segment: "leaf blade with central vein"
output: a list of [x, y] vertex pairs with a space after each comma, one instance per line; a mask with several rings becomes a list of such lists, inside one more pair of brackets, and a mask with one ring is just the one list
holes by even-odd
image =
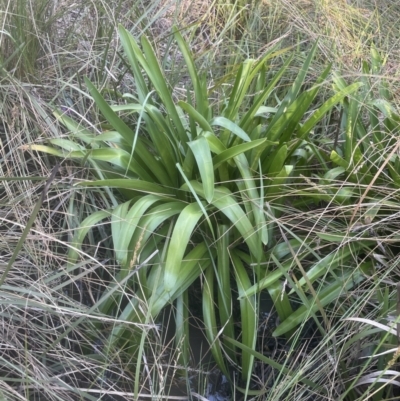
[[191, 203], [182, 210], [175, 224], [167, 254], [164, 276], [164, 285], [167, 292], [173, 291], [181, 271], [182, 260], [190, 238], [196, 225], [203, 214], [203, 213], [200, 207], [197, 203]]
[[214, 169], [218, 168], [221, 164], [239, 155], [248, 151], [256, 148], [263, 149], [267, 147], [267, 146], [271, 146], [278, 143], [269, 141], [264, 138], [263, 139], [259, 139], [248, 142], [243, 143], [229, 148], [216, 155], [213, 159]]
[[129, 209], [130, 201], [118, 206], [117, 207], [112, 214], [111, 223], [111, 228], [114, 245], [114, 250], [116, 254], [116, 259], [122, 266], [126, 266], [128, 261], [129, 247], [131, 239], [134, 234], [140, 220], [146, 211], [155, 203], [159, 201], [159, 197], [154, 195], [148, 195], [141, 198]]
[[197, 163], [203, 185], [206, 200], [209, 204], [211, 202], [214, 196], [214, 174], [213, 161], [211, 155], [211, 151], [207, 139], [201, 136], [195, 140], [188, 143], [193, 153]]

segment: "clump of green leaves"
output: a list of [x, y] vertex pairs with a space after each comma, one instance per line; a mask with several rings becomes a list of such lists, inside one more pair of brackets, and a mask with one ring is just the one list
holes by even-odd
[[[359, 83], [343, 87], [310, 115], [309, 111], [323, 82], [329, 74], [329, 66], [306, 91], [303, 84], [316, 50], [314, 46], [284, 98], [276, 101], [275, 90], [291, 61], [290, 56], [276, 73], [269, 70], [269, 61], [287, 51], [274, 48], [258, 60], [248, 59], [238, 67], [232, 88], [221, 108], [212, 106], [205, 77], [199, 74], [187, 45], [176, 28], [174, 34], [191, 80], [186, 96], [177, 102], [149, 41], [143, 35], [140, 46], [124, 28], [120, 27], [119, 32], [125, 56], [135, 83], [135, 93], [124, 95], [125, 103], [121, 105], [110, 105], [96, 88], [86, 80], [91, 95], [110, 128], [99, 134], [92, 133], [58, 110], [54, 113], [70, 132], [69, 139], [51, 139], [51, 146], [35, 145], [34, 149], [65, 157], [82, 160], [92, 165], [100, 180], [78, 183], [84, 187], [103, 186], [118, 189], [126, 200], [112, 210], [99, 211], [85, 219], [76, 233], [68, 259], [72, 270], [78, 259], [78, 251], [88, 231], [103, 219], [110, 218], [115, 257], [122, 267], [98, 302], [100, 312], [116, 316], [117, 320], [145, 323], [154, 318], [172, 301], [177, 304], [177, 341], [187, 345], [187, 292], [198, 277], [203, 277], [202, 296], [204, 322], [213, 355], [223, 372], [228, 375], [228, 358], [241, 366], [243, 382], [249, 385], [253, 366], [255, 348], [259, 309], [258, 294], [263, 288], [269, 292], [281, 321], [276, 334], [289, 334], [304, 320], [304, 313], [292, 309], [284, 284], [292, 263], [281, 264], [280, 260], [303, 245], [305, 239], [297, 236], [287, 240], [289, 233], [284, 231], [279, 221], [285, 189], [298, 164], [304, 161], [304, 145], [310, 132], [329, 110], [360, 87]], [[115, 325], [109, 336], [109, 344], [122, 345], [132, 350], [138, 350], [138, 341], [122, 323]], [[319, 302], [308, 305], [307, 317], [336, 298], [343, 285], [350, 286], [345, 272], [339, 277], [335, 288], [328, 289]], [[238, 340], [233, 309], [237, 303], [242, 331]], [[302, 286], [318, 278], [323, 265], [317, 263], [312, 278], [303, 277]], [[182, 355], [183, 362], [188, 362], [188, 350], [184, 347]], [[126, 114], [136, 116], [134, 125], [127, 120]], [[276, 239], [283, 234], [285, 250]], [[271, 269], [271, 258], [276, 269]]]

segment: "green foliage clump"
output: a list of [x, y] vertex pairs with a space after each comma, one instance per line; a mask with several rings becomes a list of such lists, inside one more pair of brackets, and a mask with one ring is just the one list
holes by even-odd
[[[177, 340], [187, 344], [187, 291], [199, 276], [203, 277], [203, 316], [213, 355], [223, 372], [228, 375], [227, 354], [232, 361], [241, 361], [242, 378], [249, 384], [254, 356], [248, 352], [239, 353], [240, 349], [255, 350], [259, 306], [257, 294], [264, 289], [268, 290], [281, 321], [275, 335], [290, 334], [304, 319], [304, 314], [313, 314], [339, 295], [344, 285], [348, 289], [363, 278], [361, 273], [349, 283], [349, 272], [344, 272], [316, 298], [317, 303], [303, 298], [305, 305], [294, 312], [283, 284], [292, 264], [278, 260], [303, 246], [305, 239], [295, 236], [289, 241], [280, 221], [286, 184], [298, 167], [304, 167], [309, 157], [305, 148], [308, 136], [319, 121], [339, 102], [356, 91], [361, 84], [345, 85], [310, 115], [309, 111], [329, 71], [329, 66], [309, 89], [304, 89], [303, 84], [316, 50], [315, 45], [283, 100], [277, 102], [272, 95], [290, 63], [290, 57], [274, 75], [268, 69], [269, 60], [286, 51], [271, 50], [259, 60], [246, 60], [237, 69], [235, 80], [220, 112], [209, 103], [210, 96], [205, 78], [199, 75], [187, 46], [177, 29], [174, 33], [191, 79], [193, 93], [187, 89], [186, 99], [176, 101], [149, 41], [143, 36], [140, 46], [127, 31], [120, 26], [120, 37], [135, 84], [135, 94], [124, 94], [124, 105], [110, 105], [90, 81], [85, 81], [93, 98], [110, 128], [97, 136], [60, 112], [54, 113], [70, 132], [70, 139], [51, 139], [52, 147], [36, 145], [32, 148], [59, 156], [83, 160], [91, 164], [101, 179], [79, 185], [118, 188], [126, 200], [112, 210], [99, 211], [84, 220], [74, 238], [74, 247], [69, 256], [70, 265], [76, 263], [79, 248], [88, 230], [104, 218], [110, 218], [115, 254], [121, 269], [98, 304], [102, 313], [112, 314], [120, 310], [118, 319], [142, 323], [154, 318], [174, 300], [182, 314], [178, 323]], [[138, 340], [129, 336], [125, 326], [117, 325], [110, 335], [110, 343], [134, 347]], [[310, 285], [322, 274], [325, 264], [320, 261], [300, 280], [299, 285]], [[236, 300], [239, 295], [239, 313], [242, 330], [240, 342], [236, 342], [235, 323], [232, 307]], [[134, 127], [121, 113], [137, 115]], [[134, 295], [126, 302], [126, 287], [134, 288]], [[340, 262], [344, 257], [327, 255], [332, 264]], [[188, 362], [187, 349], [183, 348], [183, 361]], [[283, 235], [285, 248], [276, 238]], [[271, 258], [277, 268], [271, 269]]]

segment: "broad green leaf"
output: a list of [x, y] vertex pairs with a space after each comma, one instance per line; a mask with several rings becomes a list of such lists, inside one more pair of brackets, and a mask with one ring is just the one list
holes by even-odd
[[84, 219], [75, 233], [72, 242], [72, 246], [69, 250], [68, 255], [68, 260], [69, 264], [75, 264], [79, 256], [79, 252], [81, 248], [83, 242], [89, 230], [93, 228], [97, 223], [106, 218], [111, 216], [110, 211], [99, 211], [92, 214], [85, 219]]
[[63, 158], [68, 157], [68, 153], [52, 147], [43, 145], [25, 145], [21, 148], [24, 150], [28, 149], [46, 153], [54, 156], [61, 157]]
[[218, 126], [223, 128], [231, 132], [237, 136], [239, 138], [245, 141], [246, 142], [250, 142], [251, 138], [249, 137], [245, 131], [232, 121], [224, 117], [220, 116], [219, 117], [215, 117], [211, 122], [211, 126]]
[[[243, 179], [240, 179], [236, 181], [237, 193], [240, 195], [241, 199], [239, 197], [238, 202], [242, 204], [244, 208], [244, 211], [255, 228], [256, 225], [255, 222], [255, 217], [253, 213], [253, 211], [252, 202], [249, 200], [254, 198], [249, 198], [248, 192], [245, 183]], [[260, 201], [261, 200], [259, 200], [258, 205]]]
[[152, 83], [176, 128], [182, 146], [185, 148], [187, 139], [188, 139], [183, 125], [173, 100], [171, 92], [167, 85], [167, 80], [163, 74], [156, 56], [152, 47], [145, 35], [142, 35], [141, 39], [141, 43], [143, 50], [144, 56], [135, 41], [131, 42], [133, 50], [138, 61], [144, 69], [149, 78]]
[[[190, 340], [189, 329], [189, 304], [188, 293], [189, 292], [185, 291], [176, 298], [175, 326], [176, 328], [175, 333], [175, 345], [177, 349], [180, 349], [180, 354], [178, 357], [178, 363], [183, 366], [189, 366], [190, 358], [190, 345], [189, 338]], [[187, 380], [190, 377], [186, 376]]]
[[276, 107], [260, 106], [254, 116], [257, 117], [265, 117], [265, 115], [274, 114], [276, 113], [278, 109]]
[[313, 87], [310, 89], [300, 94], [298, 98], [289, 106], [289, 110], [290, 109], [295, 106], [295, 112], [294, 112], [290, 122], [286, 125], [285, 132], [282, 133], [280, 141], [282, 143], [290, 140], [293, 132], [298, 131], [299, 127], [301, 127], [304, 116], [310, 108], [320, 89], [322, 84], [324, 83], [329, 73], [330, 69], [330, 64], [322, 73], [317, 79]]
[[67, 139], [55, 138], [56, 139], [52, 139], [48, 142], [59, 147], [65, 151], [68, 152], [78, 151], [79, 152], [86, 152], [86, 151], [85, 147]]
[[333, 162], [347, 171], [347, 170], [349, 166], [348, 162], [341, 157], [339, 155], [336, 151], [332, 150], [330, 157], [330, 158]]
[[182, 167], [179, 162], [175, 164], [175, 167], [184, 179], [185, 180], [193, 178], [194, 172], [196, 165], [196, 159], [190, 147], [189, 147], [185, 155], [184, 161]]
[[[218, 285], [218, 305], [219, 319], [222, 327], [224, 328], [223, 332], [226, 337], [235, 338], [235, 330], [234, 326], [232, 297], [231, 282], [230, 259], [229, 255], [230, 233], [228, 225], [218, 225], [217, 258], [217, 266], [216, 277]], [[226, 351], [231, 359], [235, 362], [236, 358], [235, 349], [225, 343]]]
[[356, 157], [357, 140], [355, 126], [356, 128], [357, 119], [359, 111], [358, 108], [358, 102], [350, 98], [349, 103], [349, 107], [345, 108], [346, 124], [345, 138], [344, 153], [344, 158], [348, 164], [350, 169], [354, 167], [358, 161]]
[[339, 188], [337, 191], [332, 194], [332, 202], [333, 200], [336, 204], [340, 204], [341, 205], [346, 202], [351, 200], [351, 199], [354, 195], [354, 191], [348, 188]]
[[[311, 50], [308, 55], [308, 56], [303, 65], [299, 70], [299, 72], [289, 91], [283, 100], [269, 125], [268, 132], [268, 138], [271, 140], [276, 140], [279, 136], [280, 132], [284, 131], [284, 126], [287, 125], [290, 115], [298, 108], [297, 104], [300, 105], [302, 104], [298, 102], [297, 103], [290, 113], [288, 113], [288, 110], [297, 97], [303, 83], [306, 75], [309, 69], [311, 62], [315, 55], [317, 48], [317, 41]], [[305, 93], [303, 96], [304, 100], [307, 100]]]
[[95, 136], [87, 129], [81, 124], [78, 123], [64, 113], [58, 110], [54, 110], [53, 114], [70, 132], [74, 136], [78, 138], [88, 144], [92, 141]]
[[177, 163], [177, 167], [181, 174], [187, 186], [193, 195], [208, 224], [210, 231], [211, 235], [215, 238], [214, 231], [211, 221], [208, 215], [204, 205], [202, 201], [200, 199], [198, 195], [192, 186], [191, 183], [184, 173], [180, 165], [178, 164]]
[[[151, 307], [150, 315], [154, 320], [164, 307], [172, 302], [179, 296], [185, 292], [189, 287], [199, 276], [203, 272], [207, 269], [210, 263], [210, 259], [205, 256], [209, 251], [205, 243], [201, 243], [188, 253], [186, 257], [182, 262], [182, 270], [175, 287], [172, 291], [166, 291], [162, 278], [157, 282], [157, 287], [152, 289], [150, 298], [145, 302]], [[141, 322], [143, 317], [142, 309], [138, 308], [137, 298], [132, 297], [122, 312], [118, 315], [118, 320], [122, 322]], [[127, 326], [123, 324], [115, 325], [112, 335], [113, 337], [110, 341], [114, 342], [121, 338], [127, 329]], [[132, 335], [129, 330], [129, 337]]]
[[[272, 122], [270, 123], [266, 134], [269, 139], [276, 140], [279, 138], [280, 144], [290, 140], [295, 132], [298, 131], [305, 114], [309, 109], [312, 103], [317, 95], [321, 85], [329, 73], [330, 67], [328, 66], [321, 74], [312, 88], [301, 93], [298, 97], [293, 99], [289, 103], [290, 96], [286, 97], [282, 103]], [[297, 94], [297, 90], [294, 85], [292, 88], [293, 92]], [[286, 100], [289, 101], [282, 111], [282, 108]], [[281, 115], [279, 118], [275, 119], [277, 115]], [[297, 147], [299, 142], [294, 146]]]
[[265, 218], [264, 210], [264, 197], [261, 198], [256, 185], [254, 178], [254, 173], [250, 169], [246, 156], [244, 154], [240, 154], [234, 159], [238, 169], [240, 172], [243, 183], [246, 189], [246, 194], [242, 193], [242, 198], [244, 194], [245, 196], [243, 200], [245, 207], [249, 202], [254, 216], [255, 227], [258, 232], [262, 242], [264, 245], [268, 245], [268, 230]]
[[[272, 48], [266, 55], [257, 61], [252, 59], [248, 59], [243, 62], [237, 73], [235, 82], [231, 93], [230, 93], [228, 106], [224, 112], [224, 117], [225, 117], [233, 121], [237, 120], [238, 111], [243, 105], [245, 97], [249, 95], [251, 83], [254, 79], [261, 71], [264, 67], [267, 60], [272, 57], [287, 52], [287, 49], [283, 49], [277, 52], [274, 52], [275, 48]], [[273, 78], [264, 95], [259, 98], [255, 109], [264, 102], [265, 98], [270, 93], [268, 92], [273, 90], [276, 84]], [[251, 121], [251, 116], [254, 110], [251, 110], [250, 114], [247, 116], [247, 121]], [[223, 135], [222, 142], [226, 144], [226, 140], [225, 135]], [[279, 71], [278, 76], [276, 82], [279, 78]]]
[[337, 168], [333, 168], [327, 171], [324, 176], [322, 181], [327, 183], [328, 184], [335, 180], [346, 171], [345, 168], [341, 167], [335, 167]]
[[283, 202], [283, 198], [282, 196], [283, 192], [282, 188], [285, 182], [293, 170], [293, 166], [289, 165], [285, 165], [282, 169], [273, 179], [269, 186], [268, 186], [266, 191], [266, 195], [271, 198], [273, 196], [277, 194], [281, 194], [280, 198], [280, 202]]
[[212, 354], [214, 359], [225, 374], [229, 374], [226, 365], [226, 359], [222, 352], [218, 330], [214, 301], [214, 270], [210, 268], [206, 270], [203, 288], [202, 306], [203, 308], [203, 315], [206, 334], [209, 342]]
[[262, 150], [269, 146], [276, 144], [276, 142], [272, 142], [265, 139], [256, 140], [240, 144], [229, 148], [223, 151], [216, 155], [213, 159], [214, 169], [218, 168], [221, 164], [233, 158], [250, 150], [258, 148], [260, 150]]
[[[309, 93], [304, 92], [280, 113], [280, 117], [274, 121], [269, 123], [265, 135], [270, 140], [284, 142], [291, 138], [294, 133], [298, 129], [298, 125], [303, 117], [305, 112], [308, 110], [313, 98]], [[281, 139], [283, 135], [285, 139]]]
[[194, 107], [187, 103], [179, 100], [178, 104], [181, 108], [187, 112], [199, 125], [204, 131], [208, 131], [212, 132], [213, 131], [211, 126], [209, 123]]
[[[274, 304], [276, 311], [281, 322], [286, 320], [286, 319], [293, 314], [293, 309], [290, 302], [285, 286], [285, 282], [278, 280], [280, 281], [275, 281], [269, 284], [267, 288], [269, 294]], [[279, 264], [278, 267], [285, 275], [286, 273], [282, 267]], [[289, 331], [290, 332], [286, 333], [288, 338], [293, 334]], [[253, 292], [249, 289], [250, 293]]]
[[99, 149], [94, 149], [87, 151], [74, 151], [67, 155], [71, 158], [76, 158], [81, 159], [86, 158], [110, 163], [126, 171], [128, 170], [138, 176], [145, 181], [150, 182], [158, 181], [148, 168], [148, 166], [142, 162], [138, 161], [125, 151], [117, 148], [101, 148]]
[[270, 287], [280, 279], [281, 279], [284, 274], [284, 271], [288, 272], [292, 269], [294, 264], [293, 260], [283, 263], [281, 268], [277, 270], [271, 271], [267, 271], [265, 277], [259, 279], [257, 283], [252, 286], [246, 291], [241, 296], [250, 296], [260, 292], [261, 291]]
[[116, 131], [107, 131], [103, 133], [96, 136], [92, 138], [90, 143], [92, 144], [92, 145], [97, 143], [98, 142], [110, 142], [116, 144], [117, 144], [122, 147], [126, 150], [126, 145], [123, 140], [122, 136]]
[[157, 228], [164, 223], [168, 222], [173, 216], [180, 214], [185, 207], [186, 207], [186, 203], [175, 201], [177, 202], [169, 202], [153, 207], [149, 213], [144, 216], [140, 222], [139, 226], [145, 228], [145, 232], [136, 232], [132, 238], [131, 245], [135, 246], [142, 236], [143, 244], [154, 234], [158, 234]]
[[158, 196], [148, 195], [137, 200], [129, 210], [130, 202], [126, 202], [120, 205], [113, 211], [111, 223], [112, 236], [117, 260], [122, 266], [126, 265], [128, 261], [129, 245], [132, 237], [136, 229], [141, 218], [148, 209], [156, 202], [160, 199]]
[[[229, 102], [227, 107], [224, 111], [224, 116], [228, 119], [235, 120], [239, 107], [243, 104], [243, 100], [246, 94], [249, 84], [250, 86], [249, 78], [251, 75], [251, 70], [256, 60], [250, 59], [246, 59], [241, 65], [236, 75], [235, 84], [234, 82], [233, 88], [229, 96]], [[222, 141], [225, 144], [227, 144], [227, 139], [224, 134]]]
[[195, 157], [200, 174], [203, 186], [205, 198], [209, 204], [214, 196], [214, 171], [213, 162], [209, 145], [207, 139], [203, 137], [198, 137], [197, 139], [188, 143]]
[[353, 243], [354, 242], [362, 242], [363, 246], [365, 247], [373, 245], [377, 242], [373, 240], [368, 240], [367, 238], [359, 236], [357, 233], [343, 233], [341, 232], [337, 234], [333, 233], [319, 232], [315, 232], [316, 235], [323, 240], [330, 242], [336, 243], [336, 242], [340, 243], [349, 242]]
[[291, 88], [284, 100], [283, 103], [287, 102], [289, 103], [293, 101], [297, 96], [304, 82], [306, 75], [308, 72], [313, 59], [318, 48], [318, 41], [316, 41], [299, 71], [294, 82], [293, 83]]
[[210, 250], [204, 241], [196, 246], [193, 250], [190, 251], [182, 261], [181, 266], [180, 273], [177, 278], [175, 285], [170, 291], [166, 288], [161, 276], [161, 278], [157, 288], [152, 290], [152, 316], [156, 317], [163, 307], [164, 307], [189, 288], [189, 287], [205, 270], [209, 268], [212, 258], [215, 257], [215, 253], [210, 254]]
[[212, 132], [206, 131], [208, 132], [203, 132], [203, 135], [207, 140], [209, 144], [210, 150], [214, 153], [218, 154], [226, 150], [226, 148], [217, 136]]
[[286, 160], [288, 151], [286, 144], [283, 145], [279, 147], [279, 148], [274, 155], [274, 156], [266, 172], [271, 175], [278, 174], [282, 169]]
[[203, 213], [200, 207], [197, 203], [192, 203], [185, 207], [180, 214], [175, 224], [168, 250], [164, 275], [164, 285], [167, 292], [173, 291], [175, 287], [182, 269], [181, 268], [182, 260], [188, 244], [189, 240], [193, 233], [193, 231]]
[[280, 243], [276, 245], [267, 253], [267, 257], [272, 254], [279, 260], [281, 260], [286, 256], [291, 255], [292, 252], [300, 251], [303, 247], [307, 249], [310, 247], [311, 241], [309, 238], [302, 238], [296, 237], [298, 238], [292, 238], [286, 241]]
[[[252, 349], [255, 349], [257, 332], [258, 316], [259, 312], [256, 305], [256, 299], [254, 295], [250, 296], [244, 296], [244, 294], [251, 286], [250, 280], [246, 271], [239, 257], [232, 251], [231, 256], [235, 275], [236, 283], [240, 300], [241, 319], [242, 327], [242, 344]], [[242, 378], [246, 381], [248, 386], [250, 382], [250, 378], [253, 370], [254, 358], [253, 354], [243, 353], [242, 356]]]
[[[128, 259], [132, 258], [135, 249], [139, 252], [142, 264], [143, 259], [151, 255], [154, 251], [158, 250], [157, 245], [158, 241], [162, 239], [165, 235], [160, 227], [162, 227], [163, 223], [167, 223], [170, 219], [181, 212], [186, 205], [181, 202], [170, 202], [153, 207], [147, 214], [143, 216], [138, 224], [139, 230], [135, 230], [132, 236], [129, 247], [129, 254]], [[116, 292], [115, 286], [120, 288], [120, 282], [124, 280], [127, 273], [126, 269], [124, 269], [115, 276], [115, 283], [108, 288], [106, 292], [109, 291]], [[115, 304], [115, 302], [112, 298], [108, 298], [102, 305], [101, 309], [103, 313], [109, 313], [112, 308]], [[145, 255], [144, 246], [151, 236], [155, 236], [150, 243], [148, 255]], [[148, 282], [150, 285], [153, 281], [149, 278]], [[154, 266], [149, 276], [149, 277], [153, 274]], [[145, 270], [144, 268], [140, 268], [140, 272]], [[173, 294], [166, 296], [169, 299]], [[150, 291], [156, 291], [152, 287]], [[138, 243], [141, 248], [137, 249]], [[160, 274], [159, 281], [162, 277], [162, 274]], [[142, 288], [146, 293], [147, 289]], [[159, 291], [164, 291], [164, 287]], [[143, 280], [140, 282], [144, 285]]]

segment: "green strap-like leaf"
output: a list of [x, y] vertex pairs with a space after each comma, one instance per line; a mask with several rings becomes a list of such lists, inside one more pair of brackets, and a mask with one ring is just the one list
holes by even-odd
[[[224, 329], [223, 331], [224, 335], [231, 338], [235, 338], [235, 332], [233, 314], [232, 294], [231, 283], [231, 267], [228, 249], [230, 244], [230, 231], [228, 225], [218, 225], [217, 260], [217, 265], [216, 278], [218, 286], [218, 312], [221, 325]], [[226, 351], [231, 359], [234, 361], [236, 360], [235, 348], [223, 341], [226, 347]]]
[[178, 296], [188, 289], [191, 284], [195, 281], [204, 270], [208, 269], [211, 263], [210, 257], [215, 257], [215, 253], [210, 255], [210, 250], [206, 243], [202, 242], [189, 252], [182, 261], [181, 266], [180, 273], [177, 278], [175, 285], [170, 291], [168, 291], [161, 277], [161, 279], [158, 285], [157, 289], [153, 289], [152, 296], [152, 316], [156, 317], [163, 307], [172, 301]]
[[197, 111], [192, 105], [183, 101], [179, 101], [178, 104], [181, 108], [187, 112], [193, 120], [197, 122], [201, 128], [205, 131], [212, 131], [212, 127], [211, 126], [204, 116]]
[[192, 151], [197, 163], [203, 185], [205, 198], [209, 204], [214, 196], [214, 173], [213, 162], [209, 145], [207, 139], [201, 136], [195, 140], [188, 143]]
[[[250, 280], [241, 260], [233, 251], [231, 255], [240, 300], [240, 305], [242, 329], [242, 344], [254, 350], [255, 350], [255, 346], [257, 333], [258, 313], [256, 306], [256, 299], [254, 295], [250, 296], [244, 296], [244, 294], [251, 286]], [[242, 378], [246, 381], [248, 386], [250, 382], [250, 377], [252, 373], [254, 360], [254, 355], [247, 353], [242, 353]]]
[[160, 200], [159, 196], [148, 195], [141, 198], [129, 209], [128, 208], [131, 202], [126, 202], [118, 206], [114, 210], [112, 214], [111, 227], [115, 253], [117, 261], [124, 267], [128, 261], [129, 245], [132, 237], [143, 214], [156, 202]]
[[242, 193], [243, 201], [245, 205], [249, 203], [254, 216], [255, 228], [259, 234], [259, 237], [264, 245], [267, 245], [269, 239], [267, 226], [264, 211], [264, 199], [260, 197], [254, 177], [254, 173], [250, 169], [246, 156], [244, 154], [240, 154], [234, 159], [238, 169], [240, 172], [246, 190], [246, 194]]
[[271, 198], [275, 195], [280, 194], [279, 200], [275, 200], [275, 202], [283, 202], [284, 199], [282, 195], [283, 191], [283, 186], [289, 176], [293, 170], [293, 166], [289, 165], [285, 165], [282, 169], [274, 178], [266, 190], [266, 194], [270, 198]]
[[142, 47], [146, 58], [144, 58], [138, 46], [134, 48], [136, 56], [139, 62], [145, 70], [166, 109], [178, 132], [178, 136], [184, 148], [187, 140], [187, 136], [183, 125], [173, 100], [171, 91], [167, 85], [167, 80], [163, 74], [157, 58], [153, 49], [149, 41], [144, 34], [142, 35], [141, 40]]
[[[255, 62], [256, 61], [252, 59], [248, 59], [243, 62], [240, 67], [237, 73], [234, 85], [233, 84], [232, 92], [230, 93], [228, 106], [224, 112], [224, 116], [228, 119], [235, 120], [239, 108], [242, 104], [248, 88], [251, 82], [249, 82], [249, 78], [251, 75], [251, 70]], [[227, 145], [227, 139], [225, 135], [223, 135], [222, 142]]]
[[[130, 154], [122, 149], [114, 148], [102, 148], [98, 149], [94, 149], [87, 151], [75, 151], [68, 154], [69, 158], [76, 158], [80, 159], [89, 158], [94, 160], [107, 162], [119, 167], [125, 171], [129, 171], [134, 173], [142, 179], [149, 182], [157, 182], [157, 178], [152, 173], [148, 166], [151, 166], [138, 161], [134, 158], [132, 158]], [[166, 185], [168, 186], [169, 180], [168, 177]]]
[[349, 166], [349, 163], [345, 160], [334, 150], [331, 151], [330, 159], [336, 164], [342, 168], [347, 171]]
[[75, 264], [79, 256], [79, 252], [81, 248], [83, 241], [87, 234], [89, 230], [93, 228], [98, 222], [108, 217], [111, 215], [110, 211], [99, 211], [92, 214], [82, 221], [78, 229], [77, 229], [72, 242], [72, 246], [69, 250], [68, 255], [68, 260], [69, 264]]
[[273, 156], [273, 158], [271, 157], [270, 156], [271, 160], [269, 166], [262, 170], [268, 173], [268, 174], [273, 176], [274, 175], [279, 173], [282, 169], [287, 158], [287, 149], [288, 151], [286, 144], [280, 146]]
[[77, 137], [81, 140], [88, 144], [91, 142], [94, 137], [93, 133], [86, 129], [82, 124], [78, 123], [64, 113], [57, 110], [53, 111], [53, 113], [56, 118], [68, 129], [73, 136]]
[[217, 155], [227, 149], [226, 148], [218, 137], [212, 132], [207, 131], [202, 134], [205, 137], [209, 143], [210, 150]]
[[49, 146], [41, 145], [29, 145], [29, 148], [27, 145], [26, 148], [28, 148], [31, 150], [35, 150], [41, 152], [42, 152], [53, 155], [59, 157], [66, 157], [68, 154], [66, 152], [62, 151], [59, 150]]
[[239, 138], [245, 141], [250, 143], [251, 139], [243, 129], [238, 125], [232, 121], [222, 116], [218, 116], [220, 117], [215, 117], [211, 122], [211, 126], [218, 126], [222, 127], [228, 131], [232, 132], [234, 134]]
[[167, 292], [173, 291], [179, 276], [182, 272], [181, 271], [182, 260], [191, 236], [195, 227], [198, 223], [199, 219], [204, 215], [200, 207], [197, 203], [192, 203], [185, 207], [180, 214], [175, 224], [168, 250], [164, 275], [164, 285]]
[[[295, 101], [304, 82], [305, 77], [308, 71], [313, 58], [314, 58], [317, 48], [317, 43], [315, 43], [303, 65], [299, 70], [299, 72], [289, 91], [283, 100], [269, 125], [268, 132], [269, 132], [268, 139], [274, 140], [278, 137], [280, 132], [283, 130], [282, 126], [287, 123], [289, 117], [291, 113], [288, 113], [290, 105]], [[292, 112], [292, 113], [296, 110], [297, 106]]]
[[258, 139], [250, 142], [246, 142], [229, 148], [221, 152], [214, 157], [213, 160], [214, 169], [219, 168], [221, 164], [227, 161], [232, 159], [237, 156], [246, 152], [253, 149], [262, 150], [269, 146], [276, 144], [276, 142], [272, 142], [265, 139]]
[[80, 152], [84, 151], [86, 154], [86, 148], [81, 145], [71, 140], [59, 138], [55, 138], [48, 141], [53, 145], [55, 145], [59, 147], [67, 152], [71, 152], [76, 151]]
[[140, 227], [145, 228], [144, 232], [140, 232], [136, 231], [131, 242], [135, 246], [142, 236], [141, 241], [144, 243], [153, 235], [157, 235], [157, 228], [165, 222], [167, 222], [174, 216], [180, 214], [185, 207], [186, 207], [186, 203], [175, 201], [177, 202], [167, 202], [157, 206], [153, 207], [149, 213], [144, 216], [140, 222]]
[[214, 299], [214, 270], [210, 268], [206, 271], [203, 289], [203, 295], [202, 299], [203, 315], [206, 335], [210, 344], [211, 351], [214, 359], [222, 371], [229, 376], [228, 370], [226, 366], [226, 359], [223, 354], [219, 338]]

